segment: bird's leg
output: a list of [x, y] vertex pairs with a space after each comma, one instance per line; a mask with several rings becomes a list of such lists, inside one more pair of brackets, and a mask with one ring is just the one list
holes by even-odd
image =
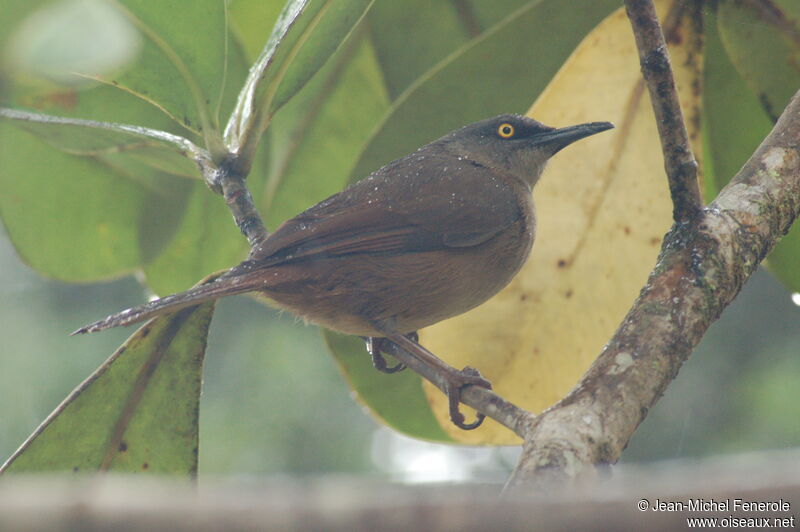
[[435, 371], [441, 379], [440, 384], [449, 401], [449, 412], [451, 421], [458, 427], [464, 430], [472, 430], [481, 425], [485, 417], [483, 413], [477, 412], [475, 421], [471, 423], [465, 423], [465, 419], [459, 408], [461, 391], [465, 386], [477, 385], [491, 390], [491, 383], [480, 375], [479, 371], [470, 367], [466, 367], [460, 371], [447, 364], [417, 342], [417, 338], [413, 338], [397, 333], [387, 333], [386, 339], [390, 340], [392, 345], [385, 343], [377, 344], [385, 351], [390, 348], [398, 347]]
[[[395, 373], [401, 371], [407, 367], [403, 364], [399, 363], [393, 366], [388, 366], [387, 362], [382, 353], [388, 340], [382, 337], [362, 337], [366, 344], [366, 348], [372, 359], [373, 365], [379, 371], [389, 374]], [[414, 341], [418, 340], [418, 336], [415, 332], [408, 334], [409, 338], [413, 336]]]

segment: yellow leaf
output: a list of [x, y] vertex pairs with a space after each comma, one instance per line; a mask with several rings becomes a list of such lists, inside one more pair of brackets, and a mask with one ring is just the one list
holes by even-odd
[[[537, 208], [538, 228], [532, 255], [523, 269], [506, 289], [476, 310], [426, 329], [421, 334], [421, 342], [454, 367], [473, 366], [492, 382], [498, 394], [526, 409], [538, 413], [568, 394], [610, 338], [653, 268], [663, 235], [671, 227], [671, 203], [655, 121], [646, 88], [640, 74], [638, 54], [629, 22], [622, 8], [603, 21], [581, 43], [527, 114], [548, 125], [560, 127], [591, 121], [614, 121], [616, 129], [571, 145], [553, 159], [534, 192]], [[666, 16], [665, 29], [670, 41], [670, 52], [690, 132], [698, 154], [700, 51], [693, 21], [674, 12]], [[449, 423], [446, 397], [426, 382], [426, 394], [442, 427], [458, 442], [476, 444], [514, 444], [520, 441], [511, 431], [488, 419], [477, 431], [462, 431]], [[673, 1], [663, 0], [656, 3], [662, 17], [672, 9]]]

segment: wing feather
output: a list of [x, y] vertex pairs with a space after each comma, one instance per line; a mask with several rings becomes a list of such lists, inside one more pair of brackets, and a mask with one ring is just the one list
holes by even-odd
[[365, 179], [332, 196], [284, 223], [259, 246], [253, 250], [247, 263], [261, 267], [290, 262], [355, 254], [384, 254], [416, 252], [479, 245], [517, 221], [523, 214], [519, 199], [507, 178], [467, 160], [455, 160], [453, 156], [427, 154], [422, 150], [389, 164]]

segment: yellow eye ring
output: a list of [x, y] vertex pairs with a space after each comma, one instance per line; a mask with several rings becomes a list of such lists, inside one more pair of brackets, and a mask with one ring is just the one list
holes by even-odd
[[507, 139], [513, 137], [515, 133], [515, 129], [514, 126], [508, 123], [504, 123], [499, 126], [497, 130], [497, 134], [502, 138]]

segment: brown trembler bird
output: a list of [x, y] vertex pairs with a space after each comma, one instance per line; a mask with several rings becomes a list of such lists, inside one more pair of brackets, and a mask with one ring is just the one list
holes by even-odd
[[489, 387], [489, 383], [469, 367], [459, 372], [416, 343], [416, 330], [475, 308], [507, 285], [525, 262], [534, 240], [536, 222], [531, 192], [550, 157], [574, 141], [613, 128], [609, 122], [597, 122], [556, 129], [521, 115], [502, 115], [462, 127], [375, 171], [371, 175], [288, 220], [253, 249], [247, 259], [209, 283], [120, 312], [75, 331], [85, 333], [134, 323], [223, 296], [252, 292], [266, 296], [271, 302], [309, 321], [339, 332], [365, 337], [376, 368], [391, 373], [404, 366], [388, 367], [381, 354], [389, 340], [444, 376], [452, 421], [463, 429], [477, 428], [484, 416], [467, 425], [458, 408], [461, 388], [470, 384]]

